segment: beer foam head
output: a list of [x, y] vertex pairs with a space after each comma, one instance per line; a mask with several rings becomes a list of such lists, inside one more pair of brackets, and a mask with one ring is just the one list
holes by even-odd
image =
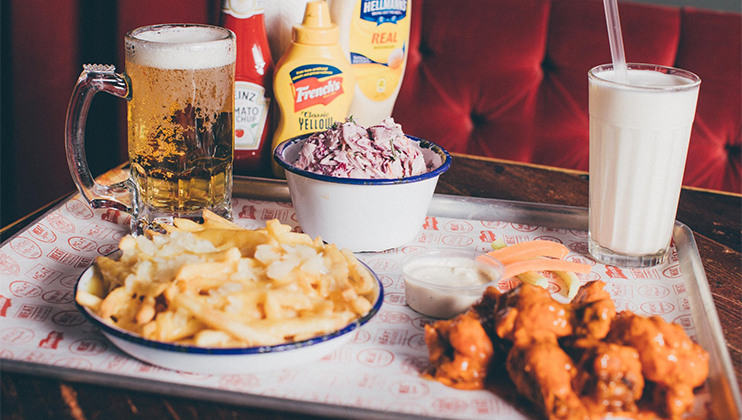
[[184, 25], [159, 25], [141, 28], [129, 32], [126, 37], [126, 60], [141, 65], [166, 69], [202, 69], [219, 67], [233, 63], [236, 58], [235, 35], [226, 29], [214, 26], [182, 24]]

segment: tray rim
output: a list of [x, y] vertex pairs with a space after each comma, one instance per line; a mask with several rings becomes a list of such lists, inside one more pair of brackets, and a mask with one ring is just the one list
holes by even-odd
[[[102, 372], [95, 372], [11, 359], [0, 358], [0, 371], [51, 377], [72, 382], [110, 386], [149, 393], [297, 413], [348, 418], [379, 419], [388, 418], [389, 412], [385, 411], [315, 402], [294, 400], [169, 382], [131, 377]], [[683, 276], [692, 276], [695, 281], [688, 282], [695, 287], [695, 293], [689, 293], [690, 298], [699, 297], [695, 303], [703, 310], [690, 312], [700, 340], [713, 342], [713, 355], [710, 370], [719, 373], [706, 380], [711, 394], [724, 396], [712, 401], [714, 406], [721, 402], [721, 406], [714, 408], [715, 414], [728, 418], [742, 418], [742, 400], [723, 332], [692, 230], [681, 222], [675, 221], [673, 233]], [[547, 215], [552, 219], [538, 226], [587, 230], [588, 209], [584, 207], [536, 203], [521, 201], [442, 194], [435, 193], [427, 213], [431, 216], [526, 223], [532, 217]], [[287, 183], [283, 180], [238, 176], [234, 176], [233, 189], [233, 198], [286, 202], [291, 201]], [[492, 217], [487, 219], [474, 215], [451, 214], [453, 208], [461, 208], [461, 204], [489, 209], [486, 214], [493, 210], [509, 212], [516, 208], [520, 219], [504, 221], [502, 217]], [[80, 193], [71, 195], [50, 209], [36, 220], [40, 220], [63, 206], [69, 201], [78, 197]], [[394, 413], [397, 419], [419, 419], [428, 417], [404, 413]], [[32, 226], [33, 222], [0, 244], [4, 246]], [[567, 218], [568, 226], [550, 224], [554, 219]]]

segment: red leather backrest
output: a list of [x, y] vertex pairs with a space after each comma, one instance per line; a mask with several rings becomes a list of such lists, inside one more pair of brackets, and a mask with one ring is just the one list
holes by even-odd
[[[452, 151], [583, 170], [588, 170], [587, 73], [590, 68], [611, 61], [602, 1], [598, 0], [468, 0], [462, 3], [443, 0], [413, 0], [413, 28], [408, 66], [393, 116], [409, 133], [436, 142]], [[742, 106], [741, 14], [626, 3], [619, 5], [627, 60], [681, 67], [694, 72], [703, 78], [684, 181], [686, 185], [738, 192], [742, 192], [740, 160]]]

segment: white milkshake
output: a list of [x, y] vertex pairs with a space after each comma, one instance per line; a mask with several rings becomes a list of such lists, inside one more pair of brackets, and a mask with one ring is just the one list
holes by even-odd
[[698, 77], [687, 71], [654, 65], [628, 64], [629, 84], [618, 83], [611, 65], [599, 66], [589, 71], [590, 156], [590, 180], [589, 245], [591, 254], [606, 264], [629, 267], [642, 267], [655, 265], [663, 261], [668, 249], [672, 234], [700, 82]]

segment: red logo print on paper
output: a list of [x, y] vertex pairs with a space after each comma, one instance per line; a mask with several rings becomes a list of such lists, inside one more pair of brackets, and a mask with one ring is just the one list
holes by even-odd
[[473, 226], [469, 223], [465, 221], [453, 220], [445, 224], [444, 229], [450, 232], [469, 232], [473, 231]]
[[614, 299], [614, 302], [616, 309], [617, 312], [625, 311], [630, 311], [635, 312], [639, 309], [637, 305], [633, 302], [625, 300], [619, 299]]
[[567, 246], [571, 251], [580, 254], [587, 255], [589, 252], [588, 246], [587, 242], [582, 241], [579, 241], [575, 242], [570, 242]]
[[46, 220], [52, 228], [62, 233], [75, 233], [75, 225], [68, 220], [65, 216], [61, 215], [60, 210], [56, 210], [48, 215]]
[[616, 297], [633, 298], [633, 286], [628, 284], [618, 283], [606, 283], [606, 289], [612, 297]]
[[11, 257], [4, 253], [5, 252], [0, 251], [0, 274], [7, 275], [18, 275], [20, 271], [20, 268], [17, 262]]
[[383, 299], [384, 303], [395, 306], [406, 306], [405, 293], [396, 293], [388, 292], [390, 293], [385, 293]]
[[19, 327], [15, 327], [6, 329], [0, 331], [0, 342], [7, 344], [11, 344], [15, 345], [24, 344], [29, 342], [34, 338], [34, 333], [31, 329]]
[[[555, 237], [551, 236], [538, 236], [534, 238], [534, 240], [538, 240], [549, 241], [561, 244], [563, 244], [563, 242], [559, 239]], [[546, 228], [543, 229], [546, 230]]]
[[94, 241], [83, 237], [77, 236], [73, 236], [68, 239], [68, 243], [74, 250], [82, 252], [87, 252], [92, 251], [98, 248], [98, 244]]
[[42, 299], [48, 303], [57, 304], [67, 304], [73, 302], [74, 298], [74, 292], [70, 290], [52, 290], [47, 292], [42, 295]]
[[56, 247], [48, 253], [49, 258], [63, 264], [73, 267], [87, 267], [92, 264], [93, 260], [92, 258], [71, 253]]
[[121, 212], [117, 210], [111, 209], [107, 209], [101, 216], [100, 220], [103, 221], [109, 222], [117, 225], [121, 216]]
[[371, 337], [370, 333], [367, 330], [363, 329], [357, 329], [355, 334], [354, 336], [350, 341], [350, 343], [355, 344], [361, 344], [366, 343], [370, 341]]
[[62, 272], [49, 268], [40, 264], [33, 267], [27, 272], [25, 274], [27, 277], [45, 284], [49, 284], [51, 283], [62, 275]]
[[398, 395], [413, 399], [422, 398], [430, 393], [430, 389], [427, 384], [421, 381], [410, 379], [403, 379], [401, 380], [395, 381], [390, 384], [389, 391], [392, 395]]
[[58, 345], [64, 338], [63, 332], [51, 331], [47, 336], [47, 337], [40, 341], [38, 345], [39, 348], [50, 349], [57, 349]]
[[431, 323], [435, 322], [435, 320], [425, 317], [421, 317], [413, 319], [412, 321], [412, 325], [416, 328], [420, 330], [424, 330], [425, 325], [433, 324]]
[[656, 301], [652, 302], [645, 302], [640, 305], [641, 310], [648, 314], [653, 315], [663, 315], [671, 313], [675, 309], [674, 305], [668, 302], [660, 301]]
[[108, 245], [103, 245], [98, 248], [97, 250], [98, 254], [105, 256], [106, 256], [112, 253], [118, 249], [118, 246], [115, 244], [106, 244]]
[[609, 278], [615, 278], [628, 279], [628, 278], [623, 272], [620, 268], [614, 266], [608, 265], [605, 266], [606, 270], [606, 274], [607, 274]]
[[659, 279], [660, 277], [659, 273], [656, 269], [652, 268], [653, 269], [631, 269], [631, 272], [634, 278], [639, 279]]
[[91, 361], [82, 358], [76, 357], [68, 357], [57, 360], [54, 363], [55, 366], [59, 366], [82, 370], [92, 370], [93, 366]]
[[93, 218], [94, 216], [93, 210], [85, 203], [79, 200], [75, 199], [70, 201], [66, 204], [66, 208], [68, 212], [78, 219], [87, 220]]
[[85, 318], [79, 311], [73, 310], [65, 311], [58, 312], [52, 316], [52, 321], [57, 325], [65, 327], [81, 325], [81, 324], [85, 323]]
[[286, 220], [289, 216], [288, 210], [272, 209], [265, 208], [267, 209], [263, 209], [261, 217], [262, 220], [268, 220], [277, 219], [282, 221]]
[[511, 223], [512, 227], [517, 231], [522, 232], [532, 232], [536, 231], [539, 227], [525, 224]]
[[14, 318], [32, 320], [30, 321], [44, 322], [48, 317], [52, 311], [51, 307], [41, 305], [29, 304], [26, 303], [21, 305], [19, 309], [14, 316]]
[[672, 323], [680, 325], [683, 329], [687, 330], [691, 330], [694, 329], [694, 326], [691, 315], [683, 315], [674, 319]]
[[238, 217], [242, 219], [247, 219], [256, 220], [256, 207], [251, 205], [247, 205], [243, 206], [241, 211], [239, 212]]
[[446, 398], [438, 398], [433, 402], [433, 406], [436, 412], [443, 413], [462, 413], [468, 409], [468, 404], [464, 401], [460, 399], [452, 397]]
[[481, 221], [482, 225], [485, 227], [493, 229], [502, 229], [508, 226], [508, 223], [499, 221]]
[[32, 298], [40, 296], [43, 290], [42, 288], [31, 283], [26, 281], [19, 280], [11, 282], [9, 286], [10, 292], [15, 296], [23, 298]]
[[80, 233], [86, 236], [98, 239], [104, 239], [113, 232], [113, 228], [104, 226], [96, 223], [92, 223], [84, 228]]
[[642, 285], [637, 290], [640, 295], [649, 298], [661, 298], [670, 295], [670, 290], [666, 287], [659, 285]]
[[686, 312], [690, 312], [691, 308], [690, 306], [690, 302], [688, 298], [679, 298], [678, 301], [678, 307], [680, 311]]
[[104, 353], [108, 349], [108, 345], [104, 340], [86, 338], [78, 340], [72, 343], [69, 347], [70, 352], [77, 354], [88, 354], [92, 355]]
[[17, 237], [11, 241], [10, 245], [12, 249], [22, 256], [29, 259], [39, 259], [42, 255], [42, 250], [36, 243], [29, 239], [24, 237]]
[[248, 391], [254, 389], [260, 385], [260, 382], [257, 376], [250, 374], [246, 374], [244, 375], [227, 375], [222, 377], [219, 383], [219, 388], [227, 390], [242, 391]]
[[427, 356], [407, 356], [401, 361], [400, 368], [400, 372], [404, 374], [409, 375], [417, 376], [426, 369], [429, 364]]
[[486, 231], [482, 230], [484, 231], [480, 231], [479, 238], [481, 242], [486, 243], [491, 243], [495, 241], [496, 239], [496, 234], [491, 231]]
[[401, 346], [406, 344], [407, 338], [407, 330], [385, 329], [378, 330], [374, 339], [374, 344], [385, 346]]
[[404, 324], [408, 323], [412, 321], [411, 317], [406, 314], [400, 312], [390, 311], [382, 311], [377, 314], [377, 319], [381, 322], [389, 324]]
[[46, 243], [51, 243], [55, 242], [57, 238], [55, 233], [50, 229], [43, 225], [44, 224], [39, 223], [30, 228], [29, 232], [34, 239]]
[[407, 344], [409, 348], [416, 350], [424, 350], [426, 349], [426, 345], [423, 334], [414, 334], [414, 335], [410, 337]]
[[423, 225], [423, 229], [426, 230], [439, 230], [438, 226], [438, 222], [436, 218], [434, 217], [426, 217], [424, 222]]
[[12, 306], [12, 300], [1, 295], [0, 296], [0, 317], [7, 317], [7, 313], [8, 309]]
[[680, 278], [682, 275], [679, 265], [674, 265], [663, 270], [663, 276], [667, 278]]
[[471, 245], [474, 241], [473, 239], [467, 236], [461, 235], [449, 235], [443, 237], [443, 243], [448, 246], [465, 247]]
[[362, 364], [366, 366], [373, 367], [381, 367], [390, 365], [394, 360], [394, 354], [388, 350], [382, 349], [367, 349], [358, 353], [357, 360]]
[[375, 259], [366, 263], [372, 270], [377, 271], [391, 271], [395, 270], [398, 266], [398, 264], [392, 260], [385, 259], [379, 258], [380, 259]]

